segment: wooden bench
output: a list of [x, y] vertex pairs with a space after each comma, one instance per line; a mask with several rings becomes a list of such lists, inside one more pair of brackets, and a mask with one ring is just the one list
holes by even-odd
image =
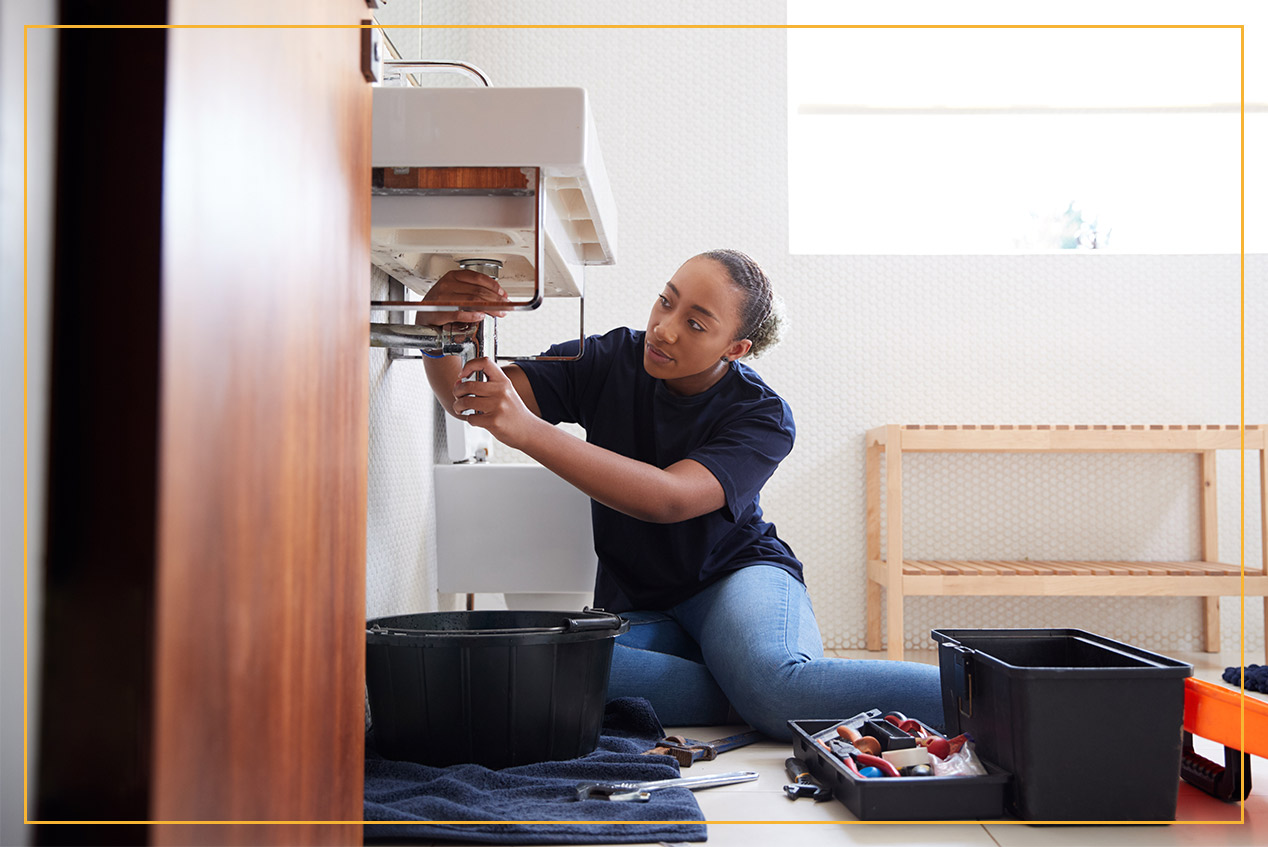
[[[887, 656], [896, 660], [903, 657], [903, 600], [909, 595], [976, 596], [1073, 596], [1195, 596], [1204, 598], [1204, 649], [1210, 653], [1220, 650], [1219, 596], [1264, 596], [1265, 616], [1268, 625], [1268, 455], [1265, 426], [1157, 425], [1032, 425], [954, 426], [886, 425], [869, 430], [866, 435], [867, 650], [882, 649], [882, 592], [885, 604]], [[1195, 453], [1198, 458], [1198, 492], [1201, 521], [1201, 560], [1192, 562], [979, 560], [911, 560], [903, 557], [902, 456], [911, 452], [1114, 452]], [[1219, 561], [1216, 503], [1216, 450], [1259, 451], [1260, 485], [1259, 505], [1263, 560], [1257, 570]], [[886, 559], [881, 554], [881, 509], [886, 512]], [[881, 454], [886, 454], [884, 480], [881, 471]]]

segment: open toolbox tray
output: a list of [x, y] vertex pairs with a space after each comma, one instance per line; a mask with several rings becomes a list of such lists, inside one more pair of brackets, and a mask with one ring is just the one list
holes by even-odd
[[929, 820], [994, 819], [1003, 817], [1006, 792], [1012, 776], [990, 761], [981, 759], [989, 774], [983, 776], [950, 776], [859, 778], [815, 740], [814, 736], [839, 724], [840, 720], [789, 720], [795, 754], [821, 783], [860, 820]]

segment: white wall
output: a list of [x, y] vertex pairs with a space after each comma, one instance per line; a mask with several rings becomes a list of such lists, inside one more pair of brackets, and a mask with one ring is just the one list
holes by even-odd
[[[422, 58], [467, 60], [486, 70], [495, 85], [580, 85], [588, 89], [620, 216], [619, 263], [588, 274], [587, 330], [596, 333], [620, 324], [642, 326], [654, 296], [682, 259], [722, 245], [746, 250], [763, 264], [785, 299], [794, 327], [781, 347], [753, 364], [791, 404], [799, 429], [797, 447], [765, 489], [762, 505], [803, 560], [827, 647], [863, 646], [864, 545], [863, 432], [885, 423], [1237, 423], [1241, 414], [1238, 256], [793, 256], [787, 248], [786, 36], [782, 30], [662, 29], [413, 30]], [[1188, 558], [1197, 551], [1196, 461], [1188, 457], [925, 457], [906, 464], [909, 552], [916, 556]], [[907, 601], [906, 643], [928, 648], [931, 627], [1081, 626], [1157, 650], [1199, 649], [1200, 605], [1196, 599], [1083, 598], [920, 598]], [[784, 23], [784, 4], [770, 0], [622, 5], [566, 0], [490, 4], [428, 0], [422, 19], [432, 24]], [[1268, 257], [1255, 255], [1246, 262], [1246, 422], [1268, 423], [1265, 384]], [[1238, 458], [1228, 455], [1219, 463], [1222, 558], [1236, 562], [1241, 541]], [[1259, 562], [1258, 474], [1247, 464], [1246, 558]], [[544, 344], [574, 332], [575, 317], [565, 310], [556, 317], [520, 316]], [[1249, 602], [1247, 647], [1263, 645], [1262, 603]], [[1223, 604], [1226, 644], [1238, 637], [1236, 598]], [[371, 557], [371, 584], [388, 578]], [[371, 441], [385, 436], [372, 417]]]
[[[26, 693], [29, 716], [25, 729], [32, 747], [38, 737], [39, 632], [41, 619], [47, 399], [51, 289], [51, 225], [54, 158], [53, 132], [56, 45], [53, 30], [24, 30], [25, 25], [56, 23], [56, 3], [51, 0], [18, 0], [0, 5], [0, 50], [3, 87], [3, 113], [0, 125], [0, 239], [0, 337], [3, 341], [0, 399], [1, 492], [0, 525], [0, 567], [3, 579], [2, 632], [4, 681], [0, 711], [0, 844], [17, 845], [33, 842], [31, 829], [24, 826], [23, 697]], [[29, 668], [29, 692], [23, 686], [24, 658]], [[27, 770], [34, 785], [34, 756]], [[24, 573], [30, 577], [24, 593]]]
[[[437, 457], [433, 427], [442, 414], [430, 391], [421, 360], [389, 360], [385, 349], [370, 349], [370, 417], [367, 518], [367, 617], [436, 610], [441, 603], [436, 593], [435, 514], [432, 468]], [[374, 300], [388, 299], [387, 275], [375, 268], [367, 295]], [[372, 313], [373, 321], [388, 321], [387, 313]]]

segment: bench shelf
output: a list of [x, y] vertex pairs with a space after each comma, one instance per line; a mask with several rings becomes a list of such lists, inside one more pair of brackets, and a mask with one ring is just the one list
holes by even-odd
[[[1165, 425], [1002, 425], [992, 426], [886, 425], [869, 430], [866, 435], [867, 569], [867, 650], [882, 650], [882, 597], [886, 619], [885, 638], [889, 659], [903, 657], [903, 599], [909, 595], [980, 596], [1196, 596], [1204, 598], [1204, 648], [1211, 653], [1220, 649], [1219, 596], [1265, 596], [1265, 615], [1268, 620], [1268, 528], [1268, 452], [1265, 426]], [[903, 558], [902, 455], [911, 452], [1113, 452], [1194, 453], [1198, 458], [1197, 495], [1200, 499], [1201, 561], [916, 560]], [[1217, 450], [1243, 450], [1259, 452], [1260, 484], [1260, 521], [1264, 559], [1257, 570], [1219, 561], [1216, 510], [1215, 458]], [[886, 511], [886, 559], [881, 554], [881, 510]], [[881, 454], [886, 456], [884, 476], [881, 471]]]

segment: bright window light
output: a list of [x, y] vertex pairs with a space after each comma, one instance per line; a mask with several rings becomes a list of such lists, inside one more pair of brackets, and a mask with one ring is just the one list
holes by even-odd
[[[789, 148], [790, 252], [795, 253], [1002, 253], [1092, 249], [1128, 253], [1238, 253], [1242, 243], [1242, 29], [1184, 28], [813, 28], [789, 30]], [[1262, 213], [1265, 185], [1260, 141], [1268, 139], [1268, 98], [1252, 87], [1251, 28], [1247, 23], [1246, 152], [1246, 250], [1252, 252], [1268, 248], [1268, 225]], [[790, 24], [828, 24], [840, 5], [789, 0]], [[850, 23], [867, 23], [866, 15], [852, 15]], [[927, 22], [940, 24], [934, 5]]]

